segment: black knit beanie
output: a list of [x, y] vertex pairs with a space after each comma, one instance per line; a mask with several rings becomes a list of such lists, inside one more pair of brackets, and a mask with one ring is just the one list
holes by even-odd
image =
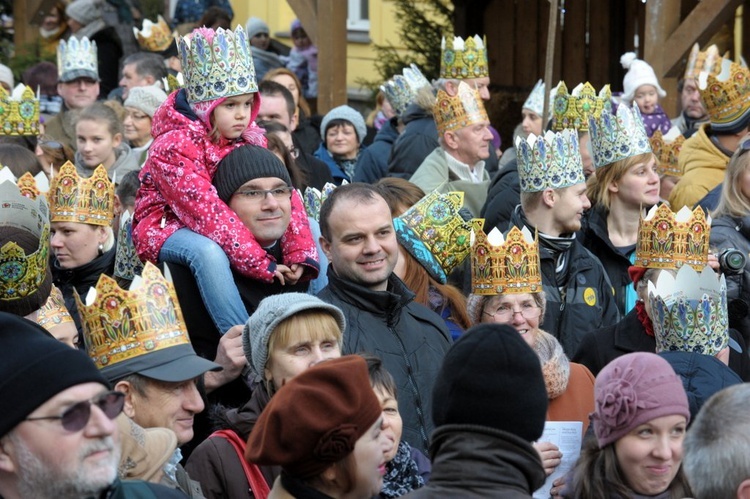
[[[51, 292], [52, 278], [49, 265], [45, 265], [41, 272], [31, 275], [24, 276], [24, 282], [34, 290], [25, 296], [19, 297], [11, 296], [7, 293], [0, 294], [0, 311], [24, 317], [41, 308], [45, 303]], [[21, 228], [9, 226], [0, 226], [0, 248], [11, 242], [17, 244], [27, 256], [37, 251], [40, 244], [39, 238], [30, 232]]]
[[213, 179], [213, 183], [220, 198], [227, 204], [238, 188], [249, 181], [257, 178], [276, 177], [281, 179], [291, 186], [291, 178], [285, 165], [277, 156], [267, 149], [259, 146], [251, 145], [245, 145], [232, 150], [218, 165], [218, 169]]
[[433, 393], [433, 419], [436, 427], [447, 425], [477, 425], [505, 431], [531, 442], [535, 441], [542, 435], [546, 418], [548, 399], [539, 358], [512, 326], [498, 324], [481, 324], [467, 330], [456, 342], [447, 353], [435, 383]]
[[38, 407], [54, 396], [70, 387], [89, 382], [95, 382], [109, 388], [108, 383], [89, 357], [83, 352], [58, 341], [40, 326], [24, 318], [11, 314], [0, 312], [0, 399], [4, 405], [0, 413], [0, 437], [5, 435], [21, 422]]

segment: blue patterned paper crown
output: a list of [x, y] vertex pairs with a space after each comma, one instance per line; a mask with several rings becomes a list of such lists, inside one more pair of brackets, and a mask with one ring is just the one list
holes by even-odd
[[531, 110], [541, 117], [543, 112], [545, 89], [546, 87], [542, 79], [538, 80], [522, 107]]
[[144, 266], [143, 262], [139, 259], [133, 243], [132, 234], [132, 216], [127, 209], [120, 218], [120, 228], [117, 235], [114, 274], [117, 277], [132, 281], [134, 277], [141, 274]]
[[430, 84], [415, 64], [411, 64], [410, 67], [404, 68], [401, 75], [396, 75], [391, 79], [381, 85], [380, 90], [384, 93], [397, 115], [402, 114], [415, 98], [419, 89]]
[[[307, 215], [318, 222], [320, 218], [320, 210], [324, 202], [333, 190], [337, 188], [337, 185], [327, 182], [321, 190], [314, 187], [307, 187], [304, 192], [305, 193], [299, 192], [302, 198], [304, 203]], [[348, 184], [347, 180], [343, 180], [342, 185]]]
[[253, 61], [248, 39], [242, 27], [238, 26], [234, 31], [219, 28], [215, 31], [205, 28], [195, 29], [190, 35], [180, 38], [178, 45], [185, 79], [185, 85], [188, 101], [194, 103], [249, 93], [258, 92]]
[[639, 110], [637, 106], [630, 108], [621, 103], [615, 115], [606, 109], [602, 109], [601, 116], [597, 118], [593, 116], [589, 116], [589, 131], [595, 167], [599, 168], [633, 156], [652, 152], [648, 136]]
[[463, 205], [464, 192], [451, 192], [443, 194], [434, 191], [423, 198], [404, 213], [393, 221], [398, 241], [427, 271], [433, 279], [443, 284], [447, 283], [447, 275], [466, 258], [470, 250], [470, 237], [472, 225], [460, 216], [459, 211]]
[[670, 271], [661, 271], [655, 285], [649, 281], [648, 288], [657, 352], [666, 351], [675, 351], [692, 352], [708, 355], [716, 355], [728, 345], [728, 321], [726, 289], [726, 282], [724, 276], [719, 277], [708, 265], [699, 273], [689, 265], [683, 265], [674, 277]]
[[555, 132], [547, 131], [544, 136], [536, 136], [531, 133], [527, 139], [519, 137], [515, 140], [518, 158], [518, 168], [521, 192], [539, 192], [548, 188], [559, 189], [585, 182], [577, 134], [575, 130], [566, 129], [561, 132]]
[[57, 57], [58, 79], [62, 82], [68, 82], [77, 78], [86, 77], [99, 80], [98, 70], [97, 47], [96, 42], [90, 41], [86, 36], [79, 39], [72, 37], [67, 41], [61, 40], [57, 48]]

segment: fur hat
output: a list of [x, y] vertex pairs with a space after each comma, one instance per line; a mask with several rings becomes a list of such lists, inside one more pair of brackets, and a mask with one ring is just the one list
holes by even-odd
[[277, 156], [264, 147], [252, 145], [244, 145], [233, 150], [219, 163], [217, 171], [213, 179], [213, 184], [216, 188], [219, 197], [227, 204], [239, 187], [251, 180], [259, 178], [276, 177], [284, 181], [288, 186], [292, 186], [290, 176], [286, 167]]
[[363, 117], [358, 111], [347, 105], [341, 105], [329, 111], [324, 117], [320, 126], [320, 132], [324, 142], [329, 123], [334, 120], [341, 119], [350, 122], [354, 128], [358, 136], [359, 144], [361, 144], [367, 134], [367, 128]]
[[652, 67], [645, 61], [638, 59], [634, 52], [628, 52], [621, 57], [620, 61], [623, 67], [628, 70], [623, 80], [623, 90], [622, 100], [630, 104], [633, 100], [636, 92], [639, 87], [643, 85], [651, 85], [655, 87], [659, 96], [663, 99], [667, 95], [660, 85]]
[[257, 17], [250, 17], [246, 23], [245, 29], [247, 36], [248, 40], [261, 33], [270, 34], [270, 30], [268, 25], [264, 21]]
[[167, 99], [167, 95], [163, 90], [156, 86], [151, 85], [149, 86], [141, 86], [135, 87], [129, 90], [127, 98], [124, 103], [124, 107], [133, 107], [147, 114], [152, 118], [157, 108]]
[[121, 447], [121, 457], [118, 469], [118, 473], [121, 479], [150, 481], [158, 476], [162, 471], [164, 466], [173, 455], [177, 447], [177, 435], [170, 429], [159, 427], [143, 428], [123, 413], [118, 416], [116, 420], [119, 431]]

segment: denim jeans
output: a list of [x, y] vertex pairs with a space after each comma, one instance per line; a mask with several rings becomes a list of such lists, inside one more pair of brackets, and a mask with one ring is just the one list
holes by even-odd
[[247, 323], [248, 315], [235, 285], [228, 258], [222, 248], [215, 242], [186, 228], [181, 228], [169, 237], [162, 246], [159, 255], [160, 262], [181, 264], [189, 267], [195, 279], [205, 306], [220, 334], [226, 333], [232, 326]]

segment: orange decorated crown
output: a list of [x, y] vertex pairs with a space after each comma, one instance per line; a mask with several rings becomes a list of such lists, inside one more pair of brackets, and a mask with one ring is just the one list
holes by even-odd
[[57, 175], [52, 179], [48, 196], [50, 202], [51, 222], [73, 222], [104, 226], [110, 226], [114, 216], [114, 186], [108, 177], [106, 169], [101, 165], [96, 168], [90, 178], [83, 178], [79, 176], [74, 165], [67, 161], [60, 169]]
[[442, 90], [437, 91], [436, 101], [433, 107], [433, 113], [437, 128], [440, 135], [448, 131], [455, 131], [477, 123], [490, 122], [478, 91], [464, 82], [460, 82], [455, 97]]
[[707, 263], [711, 220], [700, 206], [691, 211], [688, 207], [684, 207], [674, 214], [667, 205], [663, 204], [651, 208], [645, 217], [641, 219], [636, 249], [635, 266], [647, 268], [672, 269], [678, 269], [686, 264], [700, 271]]
[[505, 237], [496, 227], [486, 235], [482, 229], [484, 219], [473, 219], [471, 255], [472, 293], [481, 295], [537, 293], [543, 290], [540, 269], [540, 259], [537, 238], [532, 236], [527, 228], [512, 227]]

